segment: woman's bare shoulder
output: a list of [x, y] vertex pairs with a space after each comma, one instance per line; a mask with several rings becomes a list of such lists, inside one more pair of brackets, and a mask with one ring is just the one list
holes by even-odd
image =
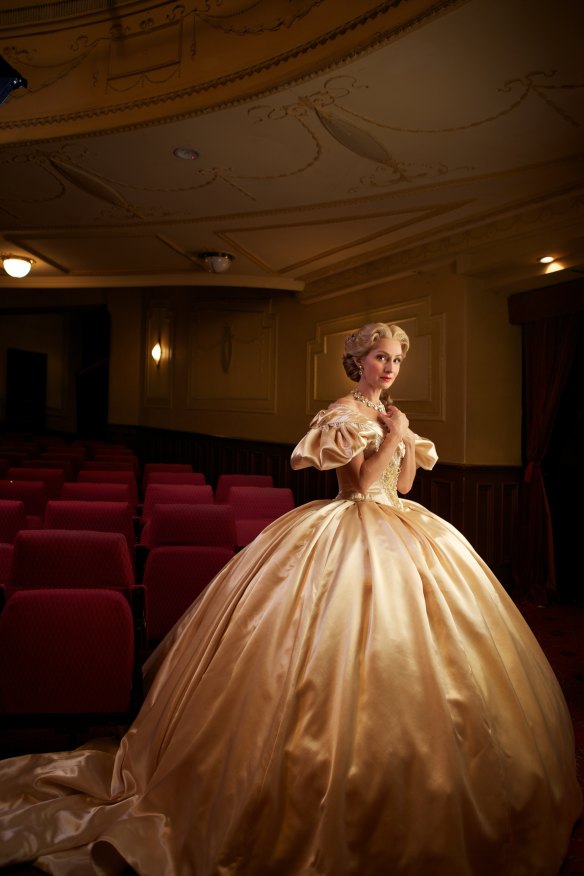
[[343, 407], [349, 407], [353, 409], [358, 410], [358, 406], [356, 401], [351, 393], [347, 393], [347, 394], [339, 398], [335, 401], [331, 403], [331, 406], [336, 407], [340, 406]]

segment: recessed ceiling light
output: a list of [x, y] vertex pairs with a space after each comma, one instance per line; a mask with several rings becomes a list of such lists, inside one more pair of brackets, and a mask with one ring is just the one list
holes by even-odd
[[198, 152], [194, 149], [187, 147], [176, 147], [173, 152], [174, 156], [180, 159], [187, 160], [195, 160], [200, 157]]
[[548, 256], [543, 256], [539, 258], [540, 263], [545, 264], [549, 264], [553, 262], [554, 260], [554, 256]]

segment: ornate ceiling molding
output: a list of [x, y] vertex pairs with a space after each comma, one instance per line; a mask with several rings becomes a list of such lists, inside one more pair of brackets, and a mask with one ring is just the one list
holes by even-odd
[[[532, 237], [535, 232], [564, 224], [584, 221], [584, 191], [573, 195], [552, 199], [547, 203], [517, 212], [512, 216], [502, 217], [471, 228], [459, 229], [450, 229], [448, 233], [432, 240], [403, 247], [400, 251], [381, 256], [366, 263], [359, 262], [310, 281], [307, 276], [305, 289], [298, 294], [298, 300], [310, 304], [348, 294], [357, 290], [430, 269], [440, 265], [451, 263], [467, 253], [494, 242], [512, 239], [517, 241]], [[532, 271], [534, 278], [542, 268], [534, 262]]]
[[[355, 4], [348, 0], [298, 0], [292, 10], [285, 0], [259, 4], [256, 0], [205, 0], [175, 0], [107, 3], [99, 0], [73, 0], [34, 6], [38, 14], [31, 22], [31, 6], [18, 6], [14, 1], [11, 9], [0, 12], [0, 36], [4, 58], [27, 79], [28, 87], [14, 94], [3, 108], [0, 134], [5, 142], [69, 136], [159, 123], [217, 109], [263, 95], [321, 73], [385, 43], [468, 0], [385, 0], [355, 15]], [[67, 17], [60, 16], [58, 7], [69, 10]]]

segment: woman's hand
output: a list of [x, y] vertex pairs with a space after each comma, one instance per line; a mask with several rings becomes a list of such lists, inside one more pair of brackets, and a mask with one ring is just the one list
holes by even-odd
[[409, 421], [406, 415], [395, 406], [391, 405], [386, 414], [378, 414], [379, 421], [384, 427], [388, 433], [395, 437], [400, 441], [405, 439], [410, 431], [409, 428]]

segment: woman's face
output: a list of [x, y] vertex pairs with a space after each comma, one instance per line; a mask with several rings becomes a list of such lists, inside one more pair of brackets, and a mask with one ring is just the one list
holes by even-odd
[[363, 371], [360, 381], [360, 385], [365, 385], [375, 391], [380, 391], [390, 388], [398, 375], [403, 357], [401, 345], [396, 339], [380, 338], [365, 357], [361, 357], [360, 361]]

